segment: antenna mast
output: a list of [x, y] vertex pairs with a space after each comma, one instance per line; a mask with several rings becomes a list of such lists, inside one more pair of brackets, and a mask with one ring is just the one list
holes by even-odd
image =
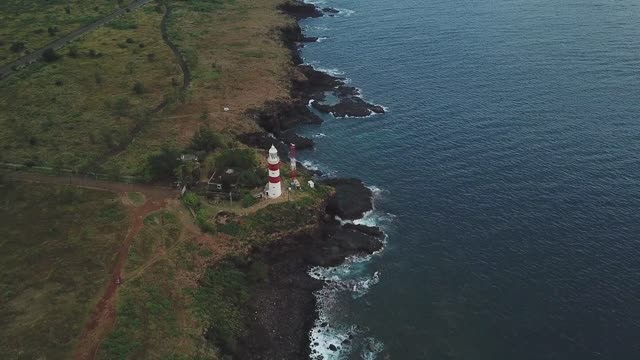
[[296, 149], [295, 144], [291, 143], [290, 146], [290, 161], [291, 159], [290, 168], [290, 177], [293, 181], [297, 178], [296, 163]]

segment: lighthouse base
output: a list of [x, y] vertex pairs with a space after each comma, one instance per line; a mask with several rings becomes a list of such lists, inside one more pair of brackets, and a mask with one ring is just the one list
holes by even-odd
[[281, 196], [282, 190], [281, 183], [279, 182], [277, 183], [268, 183], [267, 197], [271, 198], [277, 198]]

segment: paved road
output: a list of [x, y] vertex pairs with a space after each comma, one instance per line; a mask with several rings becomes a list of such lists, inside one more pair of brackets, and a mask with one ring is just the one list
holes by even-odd
[[32, 63], [40, 59], [46, 49], [51, 48], [56, 50], [62, 47], [71, 41], [75, 40], [88, 32], [92, 31], [103, 25], [124, 14], [128, 10], [130, 11], [143, 5], [152, 0], [135, 0], [128, 6], [121, 8], [98, 20], [93, 23], [84, 26], [76, 30], [61, 38], [50, 43], [44, 47], [31, 53], [4, 66], [0, 67], [0, 80], [14, 73], [13, 68], [18, 68]]

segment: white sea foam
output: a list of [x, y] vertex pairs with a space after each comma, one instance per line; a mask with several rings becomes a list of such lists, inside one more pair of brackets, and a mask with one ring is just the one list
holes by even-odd
[[341, 8], [336, 8], [334, 9], [339, 11], [337, 15], [342, 16], [348, 17], [354, 14], [356, 12], [353, 10]]
[[316, 41], [317, 43], [318, 41], [318, 43], [323, 41], [329, 38], [327, 37], [318, 37]]
[[331, 169], [322, 164], [318, 163], [308, 160], [303, 160], [301, 162], [305, 168], [306, 168], [313, 171], [321, 171], [321, 177], [334, 177], [337, 175], [337, 171]]
[[308, 160], [303, 160], [302, 163], [304, 167], [310, 170], [317, 171], [319, 170], [319, 166], [314, 163]]
[[314, 138], [321, 138], [326, 137], [326, 134], [322, 133], [318, 133], [311, 136]]
[[365, 343], [363, 347], [360, 355], [363, 360], [372, 360], [376, 359], [377, 355], [384, 350], [384, 345], [382, 342], [371, 337], [365, 338]]
[[[348, 360], [354, 351], [358, 351], [362, 359], [373, 360], [385, 348], [383, 343], [371, 337], [362, 338], [368, 331], [355, 325], [346, 325], [332, 320], [332, 314], [340, 313], [338, 297], [342, 294], [347, 294], [355, 300], [367, 294], [370, 288], [379, 282], [381, 275], [380, 271], [372, 271], [369, 264], [372, 258], [381, 254], [385, 250], [385, 246], [381, 250], [365, 256], [350, 256], [340, 265], [333, 267], [314, 267], [309, 270], [309, 275], [313, 278], [326, 281], [324, 287], [315, 293], [318, 305], [318, 316], [310, 335], [312, 355], [310, 359], [339, 360]], [[348, 222], [385, 228], [395, 219], [394, 215], [377, 210], [375, 208], [367, 212], [359, 219], [353, 221], [336, 218], [344, 224]], [[368, 186], [372, 190], [374, 206], [376, 200], [383, 196], [384, 190], [376, 186]], [[383, 241], [386, 246], [387, 234]]]
[[344, 76], [344, 72], [341, 71], [341, 70], [333, 68], [325, 68], [313, 65], [311, 66], [313, 66], [315, 70], [322, 72], [335, 77], [340, 77]]

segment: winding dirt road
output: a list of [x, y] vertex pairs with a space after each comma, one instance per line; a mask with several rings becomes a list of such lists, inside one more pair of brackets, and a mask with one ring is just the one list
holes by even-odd
[[115, 297], [118, 286], [116, 280], [121, 276], [127, 260], [129, 249], [135, 237], [143, 227], [145, 218], [148, 214], [166, 207], [169, 200], [178, 198], [178, 190], [170, 188], [136, 184], [128, 184], [95, 180], [87, 178], [51, 176], [39, 174], [19, 172], [6, 173], [7, 178], [17, 181], [64, 185], [68, 185], [97, 190], [113, 192], [125, 199], [128, 192], [139, 192], [145, 196], [145, 201], [142, 205], [136, 206], [132, 204], [126, 205], [130, 208], [131, 221], [127, 234], [117, 253], [116, 260], [112, 268], [110, 277], [103, 294], [79, 338], [74, 356], [75, 360], [89, 360], [94, 359], [100, 342], [112, 327], [116, 317]]

